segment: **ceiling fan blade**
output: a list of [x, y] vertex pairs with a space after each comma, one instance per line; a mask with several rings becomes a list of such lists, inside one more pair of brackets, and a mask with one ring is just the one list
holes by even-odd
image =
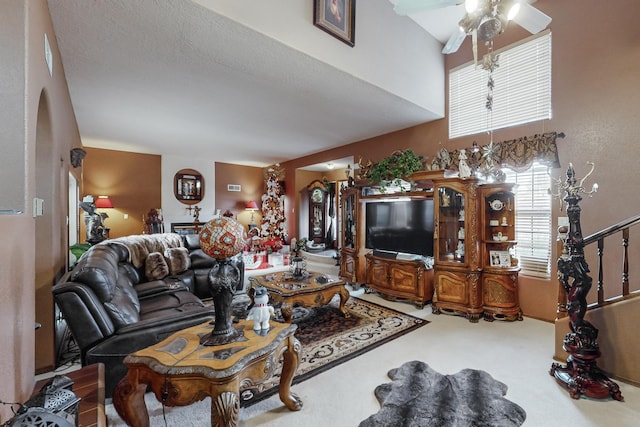
[[395, 3], [394, 10], [398, 15], [404, 16], [408, 15], [426, 10], [435, 9], [449, 6], [458, 5], [464, 3], [464, 0], [399, 0]]
[[549, 25], [552, 20], [552, 18], [525, 2], [522, 2], [519, 12], [513, 19], [513, 21], [531, 33], [535, 34], [545, 29]]
[[450, 54], [456, 52], [459, 48], [465, 39], [467, 35], [460, 27], [449, 39], [442, 50], [442, 54]]

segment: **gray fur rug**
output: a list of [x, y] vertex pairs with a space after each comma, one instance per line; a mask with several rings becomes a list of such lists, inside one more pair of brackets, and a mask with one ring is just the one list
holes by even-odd
[[508, 387], [503, 383], [494, 379], [489, 373], [479, 370], [465, 369], [453, 375], [443, 375], [430, 368], [425, 362], [412, 361], [389, 371], [388, 375], [392, 382], [380, 385], [375, 390], [375, 395], [381, 405], [380, 411], [361, 422], [360, 427], [402, 426], [409, 427], [445, 426], [450, 427], [478, 427], [482, 426], [501, 427], [521, 426], [526, 418], [526, 412], [518, 405], [504, 398]]

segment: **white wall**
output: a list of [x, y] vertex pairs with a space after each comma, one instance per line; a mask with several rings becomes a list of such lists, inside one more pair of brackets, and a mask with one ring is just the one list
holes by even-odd
[[267, 1], [245, 0], [193, 0], [201, 5], [322, 61], [412, 102], [444, 117], [444, 56], [440, 52], [443, 45], [407, 17], [398, 16], [393, 10], [393, 5], [387, 0], [361, 0], [356, 2], [355, 46], [351, 47], [329, 35], [313, 25], [313, 1], [271, 0]]

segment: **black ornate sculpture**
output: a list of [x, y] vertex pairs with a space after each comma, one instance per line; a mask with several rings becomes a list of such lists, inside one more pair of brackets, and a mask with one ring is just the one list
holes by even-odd
[[83, 160], [87, 153], [84, 149], [80, 148], [74, 148], [70, 150], [70, 159], [71, 165], [75, 168], [81, 166]]
[[219, 259], [217, 264], [211, 269], [208, 275], [209, 290], [210, 290], [214, 304], [215, 312], [213, 331], [208, 335], [203, 336], [200, 341], [202, 345], [209, 346], [220, 345], [234, 342], [243, 337], [242, 331], [234, 328], [232, 320], [232, 303], [234, 292], [237, 288], [240, 281], [240, 272], [237, 266], [233, 264], [229, 258]]
[[597, 359], [601, 355], [597, 341], [598, 329], [584, 319], [587, 306], [586, 298], [592, 284], [592, 279], [588, 274], [590, 270], [584, 256], [584, 244], [581, 230], [580, 217], [581, 210], [579, 203], [582, 199], [581, 193], [591, 194], [597, 190], [597, 183], [590, 192], [586, 192], [582, 186], [583, 182], [593, 171], [593, 164], [590, 172], [578, 183], [572, 164], [568, 166], [566, 182], [559, 185], [558, 197], [564, 192], [564, 200], [567, 204], [567, 213], [569, 221], [569, 229], [564, 241], [563, 252], [557, 262], [559, 279], [567, 294], [567, 308], [571, 332], [565, 336], [563, 347], [569, 355], [565, 366], [553, 362], [550, 373], [558, 383], [567, 388], [571, 397], [577, 399], [583, 395], [590, 398], [603, 399], [610, 397], [616, 400], [624, 400], [617, 384], [609, 379], [597, 366]]
[[109, 217], [106, 213], [100, 213], [96, 211], [96, 207], [91, 196], [89, 200], [86, 196], [83, 201], [79, 203], [80, 208], [85, 211], [84, 218], [86, 233], [86, 242], [93, 245], [101, 242], [107, 239], [105, 233], [107, 230], [104, 224], [104, 219]]

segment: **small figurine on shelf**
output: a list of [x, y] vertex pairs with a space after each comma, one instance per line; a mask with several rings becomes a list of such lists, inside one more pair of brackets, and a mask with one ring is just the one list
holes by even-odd
[[272, 306], [268, 305], [269, 297], [266, 287], [259, 287], [254, 290], [253, 297], [253, 305], [248, 313], [247, 320], [254, 320], [254, 325], [253, 329], [256, 331], [268, 331], [270, 327], [269, 322], [272, 315], [274, 315], [274, 310]]
[[458, 241], [458, 245], [456, 251], [455, 250], [456, 257], [457, 259], [461, 259], [463, 258], [465, 253], [464, 242], [462, 241]]
[[466, 154], [465, 149], [461, 149], [459, 153], [458, 160], [459, 158], [459, 177], [462, 178], [467, 178], [471, 176], [472, 175], [470, 166], [467, 162], [467, 158]]
[[444, 207], [449, 207], [450, 205], [450, 197], [446, 190], [442, 189], [441, 192], [441, 206]]
[[462, 241], [465, 237], [465, 232], [464, 227], [460, 227], [458, 233], [458, 239], [462, 239]]

